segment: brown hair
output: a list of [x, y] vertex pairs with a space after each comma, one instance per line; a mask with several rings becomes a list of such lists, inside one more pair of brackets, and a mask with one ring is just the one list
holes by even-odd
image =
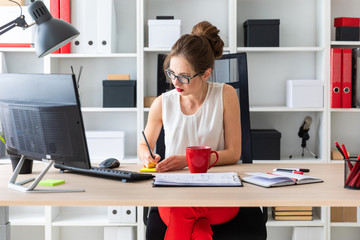
[[224, 43], [218, 34], [220, 32], [217, 28], [207, 21], [203, 21], [194, 26], [191, 34], [186, 34], [180, 37], [177, 41], [173, 46], [170, 53], [166, 58], [164, 62], [164, 71], [169, 65], [170, 59], [174, 56], [182, 55], [189, 63], [192, 67], [196, 73], [203, 73], [209, 68], [214, 69], [214, 60], [222, 56]]

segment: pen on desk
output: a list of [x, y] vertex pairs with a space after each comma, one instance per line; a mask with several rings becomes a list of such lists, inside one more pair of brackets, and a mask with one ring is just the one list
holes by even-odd
[[146, 137], [144, 131], [142, 131], [143, 136], [149, 151], [152, 158], [155, 159], [154, 155], [152, 153], [151, 149], [149, 145]]
[[296, 173], [300, 172], [305, 173], [303, 172], [307, 172], [311, 171], [309, 169], [297, 168], [276, 168], [272, 171], [280, 171], [287, 172]]

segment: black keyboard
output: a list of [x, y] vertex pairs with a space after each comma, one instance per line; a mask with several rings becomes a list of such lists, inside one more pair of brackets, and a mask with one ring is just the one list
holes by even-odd
[[145, 180], [150, 179], [154, 177], [154, 175], [147, 173], [141, 173], [130, 171], [121, 170], [115, 169], [92, 167], [89, 169], [87, 169], [71, 167], [63, 165], [55, 164], [54, 167], [59, 169], [63, 172], [65, 170], [67, 170], [83, 174], [101, 177], [105, 177], [120, 180], [124, 182], [130, 181], [134, 181]]

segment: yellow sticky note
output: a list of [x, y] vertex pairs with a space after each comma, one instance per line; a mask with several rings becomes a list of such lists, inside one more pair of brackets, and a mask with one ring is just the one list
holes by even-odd
[[154, 169], [156, 168], [147, 168], [145, 167], [141, 169], [140, 168], [139, 172], [158, 172]]
[[54, 186], [62, 184], [66, 183], [65, 182], [65, 180], [50, 179], [46, 179], [41, 181], [40, 180], [39, 185], [48, 186]]

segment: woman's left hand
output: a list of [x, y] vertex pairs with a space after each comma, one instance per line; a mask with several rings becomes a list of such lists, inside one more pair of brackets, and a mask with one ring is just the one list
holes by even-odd
[[180, 170], [188, 166], [187, 165], [187, 164], [185, 155], [174, 155], [167, 158], [160, 162], [156, 165], [156, 171], [159, 172], [165, 172], [169, 171]]

